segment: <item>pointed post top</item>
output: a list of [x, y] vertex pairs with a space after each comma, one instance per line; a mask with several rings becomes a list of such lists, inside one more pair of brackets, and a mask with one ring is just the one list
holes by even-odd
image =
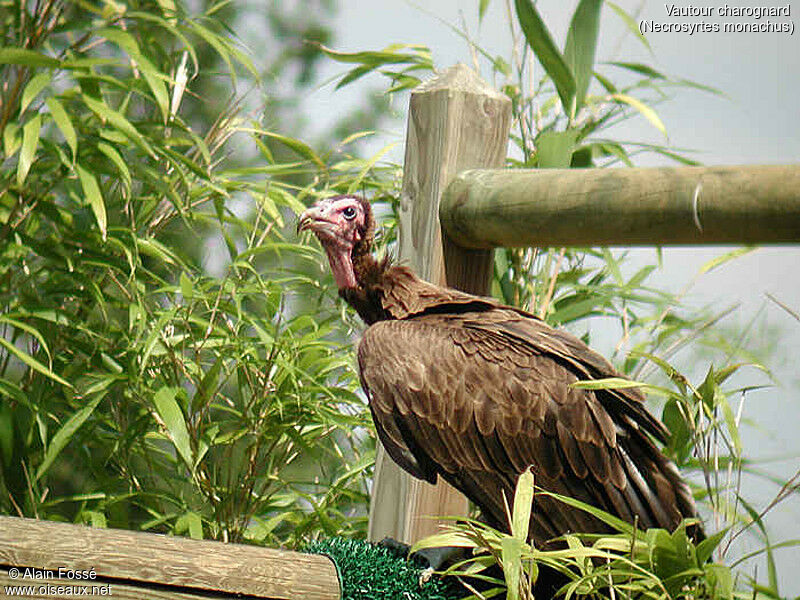
[[477, 72], [470, 67], [462, 63], [457, 64], [437, 73], [434, 77], [420, 84], [412, 92], [416, 94], [439, 91], [444, 89], [484, 95], [490, 98], [508, 100], [504, 94], [496, 90], [483, 80]]

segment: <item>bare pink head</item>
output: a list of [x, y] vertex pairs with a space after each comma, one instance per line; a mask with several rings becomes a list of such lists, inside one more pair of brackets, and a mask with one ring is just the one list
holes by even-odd
[[365, 199], [352, 195], [341, 195], [319, 200], [302, 214], [298, 222], [298, 231], [310, 230], [316, 235], [327, 254], [336, 283], [340, 289], [358, 287], [354, 266], [354, 253], [359, 254], [368, 253], [371, 247], [374, 229], [374, 222], [369, 204]]

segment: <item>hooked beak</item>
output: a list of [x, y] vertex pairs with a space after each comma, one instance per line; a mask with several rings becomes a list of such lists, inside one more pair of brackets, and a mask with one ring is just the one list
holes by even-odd
[[326, 217], [321, 207], [316, 204], [310, 207], [300, 215], [297, 225], [297, 235], [303, 231], [310, 230], [318, 235], [322, 230], [332, 230], [336, 225]]
[[299, 235], [303, 231], [310, 229], [311, 225], [315, 218], [316, 214], [314, 207], [308, 209], [301, 214], [297, 223], [296, 232]]

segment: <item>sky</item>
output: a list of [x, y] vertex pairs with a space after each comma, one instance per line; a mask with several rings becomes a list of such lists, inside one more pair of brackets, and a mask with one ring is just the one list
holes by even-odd
[[[724, 97], [697, 91], [680, 91], [673, 100], [657, 108], [673, 147], [695, 149], [693, 157], [708, 165], [767, 164], [800, 163], [800, 33], [682, 33], [676, 31], [646, 34], [653, 55], [629, 33], [611, 9], [603, 7], [598, 61], [646, 62], [665, 73], [709, 85], [725, 93]], [[796, 358], [800, 353], [800, 323], [766, 295], [770, 294], [795, 312], [800, 312], [800, 246], [761, 248], [702, 277], [685, 298], [690, 305], [740, 306], [732, 320], [744, 326], [757, 315], [750, 342], [756, 346], [769, 344], [769, 331], [778, 332], [778, 347], [773, 363], [776, 387], [747, 395], [743, 415], [758, 422], [759, 427], [746, 427], [742, 435], [746, 452], [763, 460], [780, 455], [792, 457], [767, 465], [775, 473], [788, 478], [800, 467], [800, 367]], [[417, 4], [400, 0], [340, 0], [334, 48], [341, 51], [378, 50], [392, 43], [419, 43], [430, 47], [438, 69], [460, 62], [472, 63], [467, 44], [451, 30], [464, 24], [472, 37], [493, 53], [508, 56], [510, 42], [505, 0], [491, 0], [480, 28], [477, 17], [477, 1], [441, 0]], [[639, 19], [661, 24], [738, 23], [800, 23], [800, 4], [789, 2], [790, 17], [670, 17], [667, 2], [619, 0], [618, 4]], [[733, 248], [714, 247], [667, 248], [655, 281], [680, 291], [705, 262]], [[308, 108], [318, 115], [320, 130], [363, 100], [363, 95], [383, 82], [367, 78], [363, 83], [334, 93], [332, 85], [323, 86], [308, 97]], [[795, 498], [775, 508], [769, 522], [776, 540], [800, 537], [800, 502]], [[540, 0], [537, 6], [559, 46], [563, 42], [575, 2]], [[800, 596], [800, 573], [795, 567], [800, 548], [781, 551], [777, 556], [782, 595]], [[663, 138], [644, 118], [637, 118], [614, 130], [616, 138], [661, 142]], [[404, 140], [406, 97], [394, 103], [399, 118], [378, 134], [378, 145]], [[743, 492], [763, 507], [778, 490], [757, 480], [745, 479]], [[733, 7], [772, 6], [768, 4], [707, 2], [673, 4], [679, 6]], [[341, 66], [329, 63], [323, 66], [324, 78], [343, 72]], [[640, 166], [668, 165], [665, 159], [657, 157], [640, 159]], [[652, 257], [652, 250], [634, 249], [634, 263]], [[764, 383], [764, 376], [756, 372], [744, 377], [744, 383]], [[599, 350], [614, 348], [608, 332], [605, 344], [601, 330]], [[613, 67], [600, 64], [601, 72], [613, 74]], [[773, 5], [787, 7], [785, 0]]]

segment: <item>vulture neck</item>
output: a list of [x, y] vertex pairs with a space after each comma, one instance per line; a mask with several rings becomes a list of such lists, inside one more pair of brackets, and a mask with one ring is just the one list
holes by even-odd
[[339, 289], [352, 288], [358, 285], [354, 269], [354, 265], [350, 256], [336, 248], [326, 248], [326, 252], [334, 278]]
[[[366, 240], [353, 248], [351, 255], [344, 261], [346, 265], [338, 265], [334, 263], [334, 257], [329, 254], [332, 269], [339, 288], [339, 295], [353, 307], [365, 323], [369, 325], [381, 320], [393, 318], [384, 308], [383, 303], [384, 287], [387, 283], [392, 268], [388, 259], [377, 260], [370, 254], [371, 244]], [[341, 266], [341, 276], [336, 270]]]
[[420, 279], [408, 267], [392, 265], [388, 258], [378, 261], [367, 252], [357, 252], [358, 246], [353, 251], [350, 263], [356, 286], [339, 286], [339, 295], [351, 305], [367, 325], [371, 325], [377, 321], [403, 319], [430, 312], [445, 312], [482, 311], [497, 308], [499, 304], [492, 299], [479, 297], [452, 289], [440, 287]]

